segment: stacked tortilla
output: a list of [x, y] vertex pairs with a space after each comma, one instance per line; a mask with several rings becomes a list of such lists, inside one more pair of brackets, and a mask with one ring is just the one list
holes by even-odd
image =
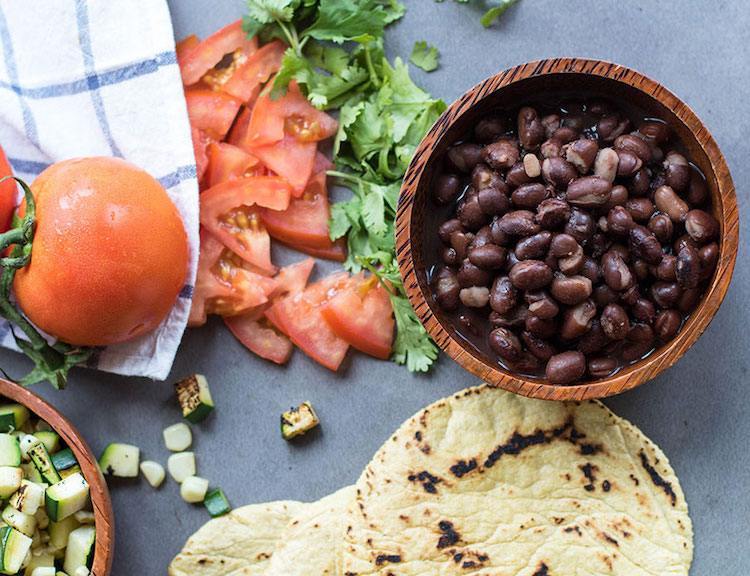
[[401, 426], [376, 454], [354, 487], [347, 487], [315, 503], [281, 502], [246, 507], [211, 521], [190, 538], [169, 569], [170, 576], [237, 576], [241, 575], [306, 576], [415, 576], [467, 574], [474, 576], [687, 575], [693, 557], [692, 526], [681, 487], [664, 454], [633, 425], [616, 416], [599, 402], [555, 403], [527, 399], [486, 386], [472, 388], [427, 407]]

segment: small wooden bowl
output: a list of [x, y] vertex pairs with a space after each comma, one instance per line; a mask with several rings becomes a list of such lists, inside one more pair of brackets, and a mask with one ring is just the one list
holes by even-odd
[[[525, 396], [553, 400], [579, 400], [611, 396], [641, 385], [674, 364], [702, 334], [719, 308], [729, 286], [737, 254], [739, 237], [739, 217], [734, 186], [725, 159], [707, 128], [687, 105], [660, 84], [633, 70], [605, 61], [571, 58], [560, 58], [532, 62], [511, 68], [483, 81], [454, 102], [439, 119], [418, 147], [404, 179], [400, 195], [396, 223], [396, 247], [400, 270], [409, 299], [426, 329], [438, 345], [467, 370], [489, 383]], [[688, 158], [698, 166], [706, 176], [712, 199], [712, 211], [721, 224], [720, 260], [713, 278], [701, 302], [674, 339], [639, 362], [624, 368], [609, 378], [567, 386], [552, 385], [541, 379], [527, 378], [508, 371], [461, 338], [433, 300], [427, 278], [424, 254], [432, 242], [425, 234], [436, 234], [435, 230], [424, 230], [424, 221], [432, 205], [428, 194], [435, 168], [450, 145], [464, 136], [482, 115], [495, 108], [516, 108], [549, 93], [565, 96], [584, 97], [598, 96], [629, 103], [666, 122], [685, 146]]]
[[70, 448], [77, 459], [83, 474], [90, 486], [90, 493], [95, 519], [96, 534], [95, 551], [91, 572], [91, 576], [108, 576], [111, 571], [114, 547], [114, 517], [109, 492], [104, 478], [99, 469], [97, 460], [77, 429], [59, 412], [47, 402], [29, 390], [7, 380], [0, 378], [0, 394], [9, 400], [25, 406], [34, 414], [48, 423]]

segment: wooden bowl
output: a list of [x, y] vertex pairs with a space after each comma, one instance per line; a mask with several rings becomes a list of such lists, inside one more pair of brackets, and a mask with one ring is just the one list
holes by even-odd
[[[511, 68], [480, 83], [454, 102], [439, 119], [418, 147], [404, 179], [400, 195], [396, 223], [396, 247], [401, 274], [409, 298], [423, 324], [436, 343], [464, 368], [491, 384], [525, 396], [554, 400], [579, 400], [614, 395], [641, 385], [674, 364], [702, 334], [717, 311], [729, 287], [738, 248], [739, 234], [739, 217], [734, 186], [725, 159], [707, 128], [687, 105], [660, 84], [635, 71], [613, 63], [587, 59], [560, 58], [532, 62]], [[693, 311], [676, 337], [641, 361], [623, 368], [609, 378], [567, 386], [551, 385], [544, 380], [524, 377], [506, 370], [495, 360], [478, 350], [461, 337], [433, 300], [425, 266], [425, 251], [435, 247], [433, 239], [425, 235], [424, 223], [434, 212], [428, 193], [435, 169], [449, 146], [464, 136], [482, 115], [494, 108], [517, 108], [530, 101], [536, 101], [544, 94], [585, 97], [598, 96], [629, 103], [656, 117], [663, 118], [685, 146], [688, 158], [698, 166], [706, 176], [712, 199], [712, 211], [721, 224], [720, 258], [715, 274], [698, 307]], [[431, 229], [426, 232], [435, 236], [437, 231]]]
[[0, 378], [0, 394], [9, 400], [25, 406], [34, 414], [48, 423], [70, 448], [77, 459], [83, 474], [90, 486], [90, 493], [95, 519], [96, 536], [95, 551], [91, 572], [91, 576], [108, 576], [111, 570], [114, 546], [114, 519], [110, 497], [105, 480], [99, 469], [97, 460], [77, 429], [59, 412], [47, 402], [29, 390], [7, 380]]

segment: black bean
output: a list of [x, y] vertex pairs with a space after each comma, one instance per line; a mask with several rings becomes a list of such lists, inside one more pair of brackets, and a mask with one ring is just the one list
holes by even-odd
[[719, 222], [709, 213], [699, 209], [693, 209], [688, 212], [685, 218], [685, 230], [692, 239], [699, 244], [704, 244], [712, 240], [718, 236], [719, 232]]
[[690, 183], [691, 171], [690, 165], [684, 156], [676, 152], [672, 151], [667, 154], [663, 162], [664, 170], [664, 174], [666, 185], [670, 186], [674, 191], [680, 192], [686, 189]]
[[474, 238], [473, 234], [467, 232], [457, 231], [452, 234], [450, 240], [450, 245], [455, 251], [458, 259], [462, 261], [466, 258], [469, 246], [470, 246]]
[[564, 274], [569, 276], [577, 274], [582, 271], [586, 258], [582, 247], [579, 246], [576, 251], [572, 255], [558, 259], [558, 269]]
[[641, 359], [653, 350], [653, 342], [632, 342], [624, 345], [621, 352], [621, 355], [624, 361], [629, 362], [633, 362]]
[[474, 137], [481, 143], [489, 143], [495, 141], [506, 133], [508, 128], [507, 124], [502, 118], [495, 116], [488, 116], [480, 120], [474, 128]]
[[581, 174], [585, 174], [589, 172], [594, 164], [597, 155], [599, 150], [599, 146], [595, 140], [587, 139], [579, 139], [568, 144], [565, 150], [565, 159], [576, 167]]
[[607, 304], [619, 301], [619, 294], [610, 288], [606, 283], [595, 286], [592, 293], [592, 297], [594, 301], [599, 308], [604, 308]]
[[678, 253], [683, 247], [687, 245], [691, 246], [695, 248], [699, 248], [699, 245], [687, 234], [683, 234], [674, 241], [673, 246], [673, 252]]
[[625, 134], [616, 138], [614, 142], [614, 148], [617, 150], [625, 150], [631, 152], [641, 159], [644, 164], [648, 164], [652, 158], [652, 152], [651, 148], [643, 138], [633, 134]]
[[608, 210], [616, 206], [624, 206], [628, 199], [628, 191], [626, 187], [618, 184], [613, 187], [610, 193], [610, 197], [608, 203], [603, 207]]
[[460, 286], [455, 273], [450, 268], [444, 267], [439, 269], [433, 282], [433, 287], [436, 299], [441, 308], [448, 311], [454, 310], [458, 307], [459, 301]]
[[541, 163], [539, 159], [534, 153], [528, 153], [524, 155], [522, 162], [525, 174], [530, 178], [538, 178], [541, 174]]
[[636, 283], [625, 290], [620, 294], [620, 301], [627, 306], [632, 307], [641, 297], [640, 289]]
[[454, 218], [443, 222], [438, 229], [438, 234], [440, 238], [444, 244], [449, 244], [452, 234], [457, 231], [463, 231], [463, 227], [458, 219]]
[[482, 286], [488, 286], [492, 280], [491, 275], [489, 272], [478, 267], [466, 259], [462, 263], [457, 273], [458, 280], [461, 287]]
[[548, 231], [542, 231], [534, 235], [523, 238], [517, 243], [515, 251], [516, 256], [519, 260], [538, 259], [543, 257], [547, 252], [553, 235]]
[[580, 244], [584, 244], [593, 236], [595, 228], [594, 222], [591, 216], [587, 213], [577, 209], [572, 209], [569, 218], [565, 225], [564, 231], [575, 238]]
[[630, 213], [632, 218], [637, 222], [647, 222], [651, 217], [655, 209], [654, 204], [647, 198], [638, 197], [630, 199], [625, 203], [625, 207]]
[[714, 271], [718, 262], [720, 254], [719, 247], [715, 241], [704, 246], [699, 249], [699, 255], [702, 267], [704, 279], [710, 278]]
[[545, 128], [545, 133], [547, 138], [550, 138], [555, 131], [560, 127], [561, 123], [561, 117], [557, 114], [550, 114], [545, 116], [540, 120]]
[[592, 300], [586, 300], [566, 310], [563, 316], [563, 321], [560, 333], [561, 338], [565, 340], [573, 340], [582, 336], [590, 329], [592, 321], [596, 315], [596, 307]]
[[685, 245], [679, 251], [676, 258], [676, 276], [679, 286], [684, 289], [696, 288], [702, 277], [701, 264], [698, 250], [694, 246]]
[[657, 279], [665, 281], [674, 281], [677, 279], [676, 268], [677, 261], [675, 255], [668, 254], [663, 257], [661, 262], [657, 266], [654, 274]]
[[646, 140], [653, 143], [658, 146], [665, 144], [669, 138], [669, 128], [664, 122], [658, 121], [650, 120], [641, 123], [638, 128], [638, 131], [642, 136]]
[[535, 210], [543, 200], [547, 199], [550, 195], [549, 190], [541, 183], [522, 184], [512, 192], [511, 199], [515, 208], [521, 208], [531, 210]]
[[657, 211], [649, 220], [648, 225], [649, 230], [656, 236], [660, 243], [667, 244], [671, 241], [674, 229], [674, 226], [671, 219], [667, 215]]
[[621, 135], [628, 131], [631, 127], [629, 119], [623, 118], [616, 114], [606, 115], [599, 120], [596, 127], [597, 133], [602, 140], [606, 142], [611, 142]]
[[481, 190], [485, 188], [495, 188], [507, 195], [508, 191], [508, 187], [500, 175], [489, 168], [486, 164], [481, 163], [476, 165], [472, 172], [472, 185], [475, 190]]
[[629, 195], [638, 197], [646, 195], [650, 189], [650, 176], [648, 171], [644, 166], [632, 176], [629, 182], [628, 189]]
[[545, 373], [547, 380], [556, 385], [565, 385], [570, 384], [582, 378], [586, 370], [586, 359], [582, 353], [575, 351], [567, 351], [553, 356], [548, 360]]
[[643, 323], [633, 323], [627, 335], [627, 339], [632, 342], [643, 343], [652, 343], [654, 339], [654, 331], [650, 325]]
[[564, 125], [555, 130], [552, 135], [551, 138], [562, 144], [566, 144], [578, 138], [580, 130], [570, 123], [570, 117], [564, 119]]
[[644, 298], [638, 298], [631, 308], [631, 312], [635, 320], [648, 324], [652, 324], [655, 318], [656, 312], [655, 306], [651, 301]]
[[590, 329], [582, 336], [577, 345], [577, 349], [584, 354], [589, 355], [597, 352], [603, 349], [610, 341], [604, 333], [601, 327], [600, 321], [598, 319], [594, 319], [591, 323]]
[[514, 210], [503, 215], [499, 222], [499, 226], [502, 231], [510, 236], [529, 236], [538, 233], [540, 229], [539, 225], [534, 220], [534, 213], [527, 210]]
[[468, 143], [463, 143], [455, 146], [450, 149], [447, 154], [449, 160], [454, 167], [461, 172], [470, 173], [474, 168], [482, 159], [482, 147], [476, 144]]
[[537, 260], [525, 260], [516, 264], [510, 269], [509, 276], [513, 285], [522, 290], [536, 290], [542, 288], [551, 282], [553, 274], [551, 269], [544, 262]]
[[689, 207], [687, 203], [679, 197], [676, 193], [670, 186], [665, 185], [657, 188], [654, 193], [654, 202], [657, 208], [662, 212], [668, 215], [672, 222], [679, 223], [684, 221], [689, 211]]
[[492, 310], [500, 314], [507, 314], [515, 308], [518, 302], [518, 292], [510, 280], [507, 276], [497, 276], [494, 281], [490, 293], [490, 298], [489, 302]]
[[588, 371], [592, 378], [605, 378], [614, 373], [618, 366], [617, 359], [610, 357], [603, 356], [590, 359], [588, 362]]
[[580, 246], [574, 237], [568, 234], [561, 233], [555, 235], [552, 239], [550, 246], [550, 250], [553, 255], [559, 258], [573, 255], [580, 247]]
[[629, 232], [629, 245], [631, 250], [637, 258], [641, 258], [650, 264], [657, 264], [661, 261], [663, 254], [661, 245], [655, 236], [646, 227], [639, 225], [634, 225]]
[[585, 255], [583, 264], [580, 271], [581, 275], [585, 276], [591, 280], [592, 284], [598, 283], [601, 279], [601, 269], [598, 262], [591, 257]]
[[484, 226], [477, 231], [469, 247], [476, 247], [483, 246], [487, 244], [494, 244], [492, 237], [491, 231], [489, 226]]
[[544, 361], [548, 360], [556, 352], [554, 346], [547, 341], [538, 337], [527, 331], [523, 331], [521, 337], [528, 351], [538, 359]]
[[677, 309], [684, 314], [688, 314], [694, 310], [700, 300], [702, 293], [698, 288], [683, 289], [683, 291], [677, 304]]
[[592, 283], [588, 278], [579, 275], [573, 276], [566, 276], [560, 273], [556, 273], [550, 287], [550, 294], [559, 302], [566, 305], [575, 305], [589, 298], [592, 292]]
[[503, 246], [508, 246], [511, 239], [509, 235], [503, 231], [499, 218], [495, 218], [490, 225], [491, 236], [493, 243]]
[[489, 335], [489, 342], [490, 348], [504, 360], [511, 362], [519, 360], [522, 354], [522, 347], [520, 342], [516, 335], [507, 328], [499, 327], [491, 331]]
[[628, 150], [620, 149], [616, 151], [618, 155], [617, 177], [630, 177], [640, 170], [643, 165], [643, 161], [635, 154]]
[[451, 266], [455, 267], [459, 264], [460, 260], [454, 248], [450, 247], [445, 247], [442, 252], [441, 259], [447, 266]]
[[629, 211], [621, 206], [614, 206], [609, 212], [607, 216], [607, 221], [608, 231], [619, 236], [624, 236], [628, 234], [630, 230], [634, 225], [634, 221]]
[[548, 339], [556, 335], [558, 329], [556, 320], [553, 318], [541, 318], [535, 315], [529, 314], [525, 320], [525, 329], [539, 338]]
[[563, 144], [551, 137], [541, 144], [540, 153], [543, 158], [550, 158], [559, 157], [562, 152], [562, 148]]
[[650, 269], [652, 265], [650, 265], [644, 260], [638, 258], [633, 261], [632, 265], [632, 269], [638, 281], [641, 282], [645, 281], [650, 275]]
[[573, 205], [585, 208], [597, 208], [603, 206], [609, 201], [612, 185], [608, 180], [594, 176], [583, 176], [576, 179], [569, 183], [567, 189], [566, 198], [569, 203]]
[[545, 138], [545, 128], [536, 110], [530, 107], [522, 107], [518, 114], [518, 136], [521, 144], [525, 150], [533, 150], [537, 148]]
[[546, 182], [560, 189], [565, 189], [571, 181], [578, 177], [578, 172], [574, 165], [560, 157], [545, 158], [542, 164], [542, 176]]
[[439, 204], [448, 204], [454, 201], [458, 196], [460, 192], [460, 180], [455, 174], [442, 174], [437, 180], [434, 186], [433, 191], [434, 197]]
[[471, 246], [468, 251], [468, 258], [471, 263], [480, 268], [486, 270], [497, 270], [502, 268], [505, 264], [507, 253], [504, 248], [493, 244], [486, 244], [479, 246]]
[[630, 324], [627, 312], [620, 305], [612, 303], [606, 306], [602, 312], [600, 319], [602, 329], [607, 337], [612, 340], [624, 340], [630, 329]]
[[570, 206], [563, 200], [556, 198], [550, 198], [540, 203], [538, 207], [535, 219], [538, 224], [544, 228], [549, 229], [557, 228], [567, 221], [570, 216]]
[[456, 211], [459, 220], [466, 229], [473, 231], [477, 230], [486, 224], [489, 220], [487, 215], [482, 209], [476, 194], [472, 194], [464, 198], [459, 204]]
[[496, 170], [506, 170], [518, 161], [520, 156], [520, 152], [516, 141], [508, 138], [503, 138], [485, 146], [482, 150], [482, 159], [492, 168]]
[[660, 308], [665, 309], [673, 307], [679, 300], [681, 293], [680, 286], [675, 282], [656, 281], [651, 288], [651, 297], [655, 304]]
[[694, 168], [691, 168], [691, 174], [687, 196], [687, 201], [693, 206], [699, 206], [706, 202], [709, 195], [706, 181], [703, 175]]
[[505, 314], [501, 314], [493, 310], [490, 314], [489, 318], [491, 325], [496, 326], [510, 328], [524, 327], [528, 312], [527, 306], [517, 306], [507, 313]]
[[630, 270], [620, 254], [614, 250], [610, 250], [603, 255], [601, 260], [602, 272], [603, 277], [608, 287], [617, 292], [623, 291], [633, 285], [634, 279]]
[[654, 325], [656, 333], [660, 340], [666, 342], [674, 338], [681, 326], [681, 316], [675, 309], [668, 309], [658, 312]]
[[525, 296], [528, 306], [529, 314], [536, 316], [542, 319], [549, 319], [554, 317], [559, 313], [559, 308], [556, 302], [544, 291], [539, 291], [537, 292], [526, 292]]
[[534, 180], [536, 179], [528, 175], [523, 162], [519, 161], [514, 164], [508, 171], [505, 178], [508, 186], [512, 187], [516, 187], [536, 181]]
[[490, 216], [499, 216], [506, 213], [510, 208], [510, 201], [504, 192], [497, 188], [490, 187], [481, 189], [477, 193], [477, 201], [480, 208], [485, 215]]

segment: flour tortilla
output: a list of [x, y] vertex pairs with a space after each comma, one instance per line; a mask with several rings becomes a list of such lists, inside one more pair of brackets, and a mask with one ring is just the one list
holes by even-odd
[[388, 575], [557, 576], [580, 575], [665, 576], [688, 575], [693, 553], [692, 527], [682, 489], [664, 454], [634, 426], [613, 414], [599, 402], [555, 403], [527, 399], [482, 385], [435, 403], [405, 423], [383, 446], [357, 482], [357, 495], [347, 510], [347, 520], [338, 552], [338, 573], [350, 576]]
[[344, 513], [354, 497], [354, 486], [349, 486], [317, 502], [304, 506], [300, 512], [295, 515], [279, 539], [268, 566], [263, 574], [267, 576], [336, 576], [336, 549], [342, 533], [344, 524]]
[[306, 505], [292, 501], [278, 501], [265, 504], [251, 505], [236, 509], [224, 516], [210, 521], [189, 538], [182, 551], [174, 559], [168, 569], [169, 576], [262, 576], [269, 563], [279, 538], [293, 517], [303, 509]]

